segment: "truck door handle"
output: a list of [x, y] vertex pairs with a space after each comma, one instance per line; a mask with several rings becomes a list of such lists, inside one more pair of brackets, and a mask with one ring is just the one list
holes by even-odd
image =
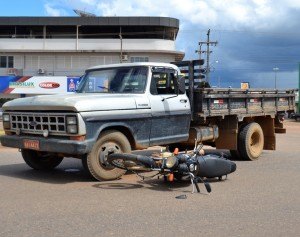
[[187, 103], [187, 99], [181, 99], [180, 102], [183, 103]]

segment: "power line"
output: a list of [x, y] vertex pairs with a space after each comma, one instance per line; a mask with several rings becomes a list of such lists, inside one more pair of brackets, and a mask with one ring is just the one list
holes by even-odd
[[[209, 74], [211, 70], [210, 63], [210, 55], [213, 51], [210, 50], [210, 46], [215, 46], [219, 43], [216, 41], [210, 41], [210, 28], [207, 32], [207, 40], [205, 41], [200, 41], [199, 44], [199, 50], [195, 50], [197, 51], [195, 52], [199, 54], [199, 59], [201, 59], [201, 55], [202, 53], [206, 53], [206, 71], [205, 69], [206, 76], [206, 80], [209, 84]], [[202, 47], [202, 45], [206, 45], [206, 51], [201, 49]]]

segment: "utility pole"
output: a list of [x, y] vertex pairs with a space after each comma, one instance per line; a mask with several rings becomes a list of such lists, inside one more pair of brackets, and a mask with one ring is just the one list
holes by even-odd
[[200, 62], [202, 58], [201, 56], [204, 52], [205, 53], [207, 52], [203, 50], [201, 50], [202, 46], [202, 44], [203, 43], [199, 42], [199, 50], [194, 50], [196, 51], [194, 52], [199, 54], [199, 58]]
[[[195, 50], [197, 51], [195, 52], [199, 54], [199, 58], [201, 59], [201, 55], [202, 53], [206, 53], [206, 68], [205, 72], [206, 76], [206, 81], [209, 83], [210, 64], [209, 59], [210, 61], [210, 54], [213, 52], [210, 50], [210, 46], [215, 46], [219, 43], [216, 41], [210, 41], [210, 28], [207, 33], [207, 41], [200, 41], [199, 44], [199, 50]], [[207, 47], [206, 51], [202, 51], [201, 49], [202, 45], [206, 45]]]
[[199, 76], [200, 81], [202, 82], [202, 80], [206, 77], [202, 74], [206, 72], [205, 69], [202, 68], [202, 62], [201, 64], [202, 56], [201, 58], [202, 53], [206, 53], [206, 51], [204, 51], [200, 48], [202, 48], [202, 43], [201, 45], [199, 41], [199, 50], [194, 50], [196, 51], [194, 52], [199, 54], [199, 59], [200, 63], [199, 68], [200, 75]]

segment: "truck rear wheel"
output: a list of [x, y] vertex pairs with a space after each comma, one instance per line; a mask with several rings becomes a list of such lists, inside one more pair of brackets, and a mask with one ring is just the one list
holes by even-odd
[[264, 137], [263, 132], [261, 127], [258, 123], [252, 122], [242, 128], [239, 134], [238, 149], [238, 153], [243, 160], [257, 160], [261, 154], [264, 146]]
[[59, 165], [62, 162], [63, 158], [56, 156], [58, 155], [53, 154], [49, 154], [32, 150], [22, 149], [21, 152], [23, 158], [27, 165], [36, 170], [49, 170], [53, 169]]
[[108, 163], [107, 158], [108, 155], [114, 153], [131, 153], [131, 147], [129, 142], [125, 135], [118, 131], [114, 130], [109, 131], [105, 131], [94, 145], [91, 152], [86, 156], [82, 160], [83, 164], [88, 170], [91, 176], [100, 181], [113, 180], [118, 178], [125, 174], [126, 170], [119, 169], [114, 167]]

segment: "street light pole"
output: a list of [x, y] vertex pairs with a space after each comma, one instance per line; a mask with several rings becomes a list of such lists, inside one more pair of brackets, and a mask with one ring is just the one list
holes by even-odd
[[277, 71], [279, 71], [279, 69], [280, 68], [277, 67], [273, 68], [274, 73], [275, 71], [275, 89], [277, 89]]

